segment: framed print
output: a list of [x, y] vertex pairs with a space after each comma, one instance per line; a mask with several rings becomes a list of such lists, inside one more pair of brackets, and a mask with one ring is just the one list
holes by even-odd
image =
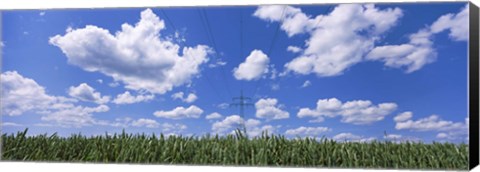
[[451, 2], [303, 4], [282, 4], [107, 8], [73, 9], [21, 9], [1, 11], [1, 101], [1, 160], [15, 162], [51, 162], [221, 166], [242, 167], [281, 167], [367, 169], [469, 170], [478, 165], [479, 151], [479, 113], [478, 8], [473, 2]]

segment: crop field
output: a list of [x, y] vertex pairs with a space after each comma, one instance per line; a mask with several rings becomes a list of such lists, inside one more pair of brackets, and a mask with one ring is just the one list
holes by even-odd
[[338, 142], [323, 138], [319, 139], [309, 138], [288, 139], [280, 135], [269, 135], [265, 133], [261, 136], [253, 138], [248, 138], [238, 131], [233, 135], [222, 136], [224, 137], [207, 135], [200, 137], [191, 137], [136, 134], [136, 135], [125, 133], [88, 137], [77, 134], [66, 137], [60, 137], [55, 134], [49, 135], [26, 136], [27, 130], [14, 134], [2, 134], [2, 160], [13, 161], [40, 161], [73, 162], [118, 163], [169, 164], [248, 166], [274, 166], [307, 167], [366, 168], [430, 169], [466, 170], [468, 166], [468, 145], [464, 144], [438, 143], [427, 144], [415, 142], [395, 143], [388, 141], [375, 141], [366, 143], [352, 142]]

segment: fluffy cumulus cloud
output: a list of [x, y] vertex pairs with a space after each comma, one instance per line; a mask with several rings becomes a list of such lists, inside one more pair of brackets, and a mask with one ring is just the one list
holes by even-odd
[[436, 136], [437, 139], [450, 140], [461, 140], [465, 141], [468, 137], [469, 118], [465, 118], [465, 122], [457, 122], [449, 121], [441, 119], [438, 115], [432, 115], [427, 117], [416, 120], [412, 120], [411, 117], [407, 118], [404, 120], [397, 120], [395, 128], [398, 130], [407, 130], [425, 132], [429, 131], [438, 132]]
[[119, 127], [126, 128], [130, 127], [145, 128], [155, 128], [159, 130], [162, 133], [167, 135], [180, 133], [180, 132], [185, 130], [188, 127], [186, 125], [177, 123], [176, 124], [164, 123], [161, 124], [155, 120], [151, 119], [144, 118], [140, 118], [135, 120], [129, 117], [126, 117], [122, 118], [116, 118], [114, 122], [107, 123], [105, 124], [114, 127]]
[[280, 128], [280, 126], [265, 125], [261, 125], [261, 121], [255, 119], [251, 119], [245, 120], [238, 115], [232, 115], [227, 117], [223, 120], [222, 121], [218, 121], [212, 124], [212, 131], [216, 134], [222, 135], [227, 134], [233, 134], [236, 129], [242, 129], [244, 124], [245, 125], [247, 132], [248, 135], [252, 137], [258, 136], [262, 134], [262, 132], [267, 132], [265, 133], [271, 134], [276, 133], [278, 128]]
[[274, 134], [278, 133], [278, 129], [282, 126], [279, 125], [275, 126], [269, 125], [265, 125], [261, 126], [259, 125], [257, 126], [252, 127], [248, 128], [247, 126], [247, 130], [248, 136], [253, 137], [261, 136], [264, 133], [268, 135]]
[[233, 115], [226, 117], [224, 120], [215, 122], [212, 126], [212, 131], [219, 133], [225, 132], [230, 129], [233, 128], [239, 128], [243, 127], [241, 125], [243, 121], [243, 120], [240, 116], [236, 115]]
[[100, 105], [96, 107], [90, 107], [76, 106], [74, 107], [57, 109], [52, 111], [49, 110], [38, 113], [45, 114], [41, 118], [41, 120], [53, 122], [61, 126], [66, 127], [72, 126], [77, 127], [96, 125], [103, 125], [104, 121], [98, 120], [93, 117], [92, 113], [98, 113], [105, 112], [109, 111], [109, 107], [105, 105]]
[[45, 122], [52, 122], [48, 125], [56, 125], [64, 127], [79, 127], [99, 124], [103, 122], [94, 118], [93, 113], [99, 113], [108, 111], [109, 107], [105, 105], [101, 105], [94, 107], [87, 107], [74, 105], [78, 100], [59, 96], [53, 96], [46, 93], [45, 88], [32, 79], [24, 77], [15, 71], [7, 71], [1, 74], [2, 81], [1, 83], [2, 93], [1, 98], [2, 106], [1, 113], [11, 116], [21, 115], [27, 112], [33, 113], [41, 115], [41, 120]]
[[398, 114], [395, 118], [394, 116], [394, 121], [396, 122], [400, 122], [408, 120], [412, 118], [413, 114], [412, 112], [408, 111], [406, 112], [405, 112]]
[[110, 100], [110, 96], [101, 96], [101, 93], [98, 92], [93, 88], [87, 84], [85, 83], [81, 83], [81, 84], [75, 87], [73, 86], [69, 88], [68, 93], [71, 96], [78, 99], [83, 101], [94, 102], [98, 104], [104, 104], [109, 102]]
[[338, 116], [342, 116], [341, 122], [346, 123], [350, 123], [358, 125], [369, 124], [385, 119], [383, 118], [396, 110], [397, 106], [395, 103], [381, 103], [377, 105], [368, 100], [358, 100], [348, 101], [344, 103], [334, 97], [329, 99], [321, 99], [317, 101], [317, 106], [315, 109], [305, 108], [301, 108], [296, 115], [300, 118], [310, 117], [317, 118], [313, 122], [320, 122], [324, 120], [324, 117], [328, 117], [332, 118]]
[[165, 133], [180, 133], [182, 131], [186, 130], [188, 127], [186, 125], [177, 123], [176, 124], [164, 123], [160, 126], [162, 127], [162, 131]]
[[375, 41], [384, 33], [397, 23], [398, 19], [403, 15], [402, 11], [398, 8], [379, 9], [373, 5], [343, 4], [336, 7], [330, 14], [313, 17], [309, 16], [301, 11], [301, 9], [288, 6], [275, 5], [271, 6], [262, 6], [257, 9], [254, 14], [258, 18], [272, 22], [281, 22], [281, 28], [291, 37], [295, 35], [307, 33], [310, 37], [306, 41], [304, 50], [302, 54], [286, 64], [287, 71], [292, 71], [299, 74], [309, 74], [313, 73], [319, 76], [334, 76], [342, 74], [349, 67], [362, 61], [364, 54], [373, 48]]
[[340, 142], [370, 142], [376, 140], [376, 138], [374, 137], [366, 137], [357, 135], [350, 133], [341, 133], [334, 136], [333, 139]]
[[132, 122], [132, 126], [139, 127], [154, 128], [158, 128], [160, 125], [157, 121], [150, 119], [141, 118]]
[[154, 96], [153, 94], [149, 95], [140, 95], [134, 96], [128, 91], [123, 92], [125, 93], [119, 94], [118, 94], [114, 100], [112, 102], [116, 104], [131, 104], [141, 102], [146, 102], [151, 100], [155, 97]]
[[265, 98], [267, 99], [262, 99], [258, 100], [255, 104], [256, 112], [256, 117], [259, 118], [264, 118], [269, 120], [276, 119], [284, 119], [289, 118], [289, 112], [285, 111], [280, 108], [280, 105], [277, 105], [278, 101], [277, 99], [273, 98]]
[[45, 88], [36, 83], [33, 79], [23, 77], [22, 75], [15, 71], [7, 71], [1, 74], [2, 83], [1, 81], [2, 94], [1, 96], [2, 108], [2, 113], [11, 116], [17, 116], [29, 111], [41, 109], [45, 109], [54, 103], [60, 103], [60, 99], [56, 97], [48, 95], [45, 90]]
[[302, 88], [309, 87], [311, 85], [311, 81], [307, 80], [302, 84]]
[[287, 51], [294, 53], [298, 53], [302, 51], [303, 50], [299, 47], [295, 46], [288, 46], [287, 49]]
[[179, 92], [172, 94], [171, 98], [172, 97], [174, 100], [178, 99], [182, 101], [187, 103], [191, 103], [195, 101], [198, 97], [195, 94], [191, 93], [190, 93], [186, 96], [185, 97], [183, 92]]
[[233, 69], [233, 73], [235, 78], [238, 80], [255, 80], [259, 79], [263, 76], [268, 73], [269, 69], [268, 68], [269, 60], [270, 62], [269, 57], [260, 50], [253, 50], [243, 63], [242, 63], [237, 67]]
[[127, 89], [142, 91], [147, 91], [151, 93], [163, 94], [175, 87], [191, 82], [192, 78], [198, 76], [201, 65], [208, 61], [207, 55], [211, 52], [210, 48], [204, 45], [199, 45], [192, 47], [184, 47], [180, 50], [180, 46], [166, 39], [162, 39], [160, 32], [166, 28], [164, 22], [155, 14], [149, 8], [141, 12], [140, 21], [133, 26], [127, 23], [121, 24], [121, 30], [111, 34], [108, 30], [92, 25], [77, 29], [68, 29], [64, 35], [55, 35], [49, 39], [49, 43], [59, 48], [67, 56], [68, 63], [79, 67], [88, 72], [99, 72], [107, 76], [112, 77], [115, 81], [123, 83]]
[[218, 108], [223, 109], [227, 109], [230, 105], [227, 103], [221, 103], [215, 106]]
[[210, 120], [211, 119], [216, 119], [224, 117], [220, 114], [221, 113], [215, 112], [213, 113], [212, 113], [206, 116], [205, 118]]
[[443, 120], [437, 115], [431, 115], [431, 116], [417, 120], [414, 120], [410, 119], [405, 121], [401, 121], [397, 122], [395, 128], [398, 130], [402, 130], [407, 129], [405, 130], [422, 131], [448, 131], [461, 129], [466, 127], [464, 123], [460, 122], [456, 122]]
[[327, 127], [307, 127], [301, 126], [301, 127], [294, 129], [290, 129], [286, 130], [285, 134], [288, 135], [297, 136], [316, 137], [323, 135], [326, 132], [333, 130]]
[[457, 41], [466, 41], [468, 37], [468, 5], [456, 14], [447, 14], [440, 17], [430, 26], [421, 29], [417, 32], [409, 35], [409, 42], [404, 44], [375, 46], [386, 32], [394, 26], [404, 14], [400, 8], [390, 8], [380, 9], [371, 4], [366, 5], [352, 4], [340, 4], [329, 14], [312, 17], [302, 12], [300, 8], [296, 8], [289, 6], [276, 5], [259, 7], [253, 15], [263, 20], [271, 22], [280, 22], [282, 30], [286, 32], [289, 37], [300, 34], [308, 34], [309, 38], [305, 42], [304, 48], [296, 47], [288, 47], [287, 51], [303, 53], [286, 64], [286, 72], [292, 71], [296, 73], [305, 75], [314, 73], [318, 76], [324, 77], [340, 75], [351, 66], [364, 61], [381, 61], [388, 67], [405, 69], [406, 73], [411, 73], [436, 60], [437, 54], [434, 48], [432, 39], [435, 34], [448, 30], [450, 38]]
[[187, 108], [183, 107], [176, 107], [175, 109], [168, 111], [155, 111], [154, 114], [157, 117], [167, 118], [171, 119], [175, 119], [194, 118], [199, 118], [200, 116], [204, 111], [200, 108], [194, 105], [192, 105]]
[[225, 66], [227, 63], [228, 62], [223, 61], [219, 58], [215, 61], [217, 62], [213, 62], [208, 65], [209, 68], [213, 68]]
[[383, 61], [385, 66], [396, 68], [406, 68], [406, 72], [409, 73], [416, 71], [420, 69], [425, 65], [431, 63], [435, 61], [437, 56], [436, 52], [433, 48], [432, 33], [425, 29], [423, 29], [415, 33], [410, 35], [410, 42], [405, 44], [397, 45], [388, 45], [375, 47], [372, 51], [367, 54], [366, 58], [369, 60], [379, 61]]
[[468, 25], [469, 21], [469, 12], [468, 3], [459, 13], [455, 14], [450, 13], [442, 16], [436, 21], [432, 24], [430, 28], [433, 33], [438, 33], [447, 30], [449, 30], [449, 35], [453, 40], [460, 41], [468, 41], [469, 31]]
[[460, 41], [468, 41], [468, 6], [465, 6], [458, 14], [446, 14], [437, 19], [431, 26], [421, 29], [416, 33], [409, 35], [410, 42], [399, 45], [388, 45], [375, 47], [366, 57], [369, 60], [383, 61], [386, 66], [397, 68], [406, 68], [406, 72], [409, 73], [419, 70], [424, 66], [435, 61], [437, 57], [437, 53], [433, 47], [433, 42], [432, 40], [434, 35], [448, 29], [450, 32], [450, 36], [453, 40]]
[[296, 34], [301, 33], [305, 31], [304, 29], [306, 26], [309, 18], [304, 14], [302, 13], [300, 9], [289, 6], [277, 5], [271, 5], [269, 6], [261, 6], [255, 11], [253, 15], [261, 19], [266, 20], [270, 22], [278, 22], [282, 21], [284, 22], [281, 27], [283, 30], [287, 32], [290, 37]]

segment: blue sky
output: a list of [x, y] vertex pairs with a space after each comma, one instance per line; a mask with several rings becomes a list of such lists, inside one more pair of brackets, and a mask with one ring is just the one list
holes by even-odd
[[[31, 134], [58, 133], [65, 136], [80, 132], [89, 136], [122, 131], [184, 135], [227, 134], [244, 121], [250, 135], [254, 136], [264, 130], [289, 137], [324, 136], [338, 140], [367, 141], [375, 139], [467, 142], [467, 69], [468, 9], [466, 3], [416, 3], [412, 4], [363, 4], [243, 7], [88, 9], [66, 10], [20, 10], [2, 11], [2, 130], [7, 133], [13, 133], [28, 127]], [[252, 99], [253, 106], [246, 108], [244, 120], [239, 115], [238, 108], [224, 106], [232, 102], [232, 97], [239, 96], [241, 90]]]

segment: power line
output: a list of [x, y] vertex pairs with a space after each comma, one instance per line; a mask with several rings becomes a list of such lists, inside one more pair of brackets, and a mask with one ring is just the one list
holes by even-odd
[[[211, 43], [213, 44], [211, 38], [208, 33], [209, 33], [207, 29], [206, 24], [202, 15], [199, 9], [197, 9], [197, 11], [201, 19], [201, 22], [204, 29], [207, 34], [207, 40]], [[205, 76], [207, 80], [209, 85], [213, 87], [213, 85], [208, 76], [209, 75], [205, 75]], [[219, 94], [217, 90], [217, 89], [214, 88], [217, 95]], [[215, 52], [216, 50], [214, 46]], [[216, 59], [218, 59], [217, 56]], [[226, 100], [224, 99], [223, 99], [224, 101]]]
[[[273, 51], [275, 41], [277, 37], [279, 30], [285, 18], [285, 13], [287, 5], [285, 5], [283, 9], [282, 14], [281, 21], [278, 23], [277, 28], [275, 32], [274, 37], [271, 42], [270, 47], [267, 53], [268, 58], [271, 54], [272, 49]], [[261, 80], [259, 80], [256, 85], [254, 90], [254, 94], [251, 96], [255, 96], [258, 90], [258, 86], [259, 86]], [[325, 12], [326, 13], [331, 10], [334, 6], [332, 5], [327, 8]], [[316, 24], [314, 25], [316, 26], [318, 25], [320, 20], [317, 20]]]
[[[219, 52], [216, 45], [212, 30], [210, 26], [210, 22], [209, 21], [208, 16], [204, 8], [202, 8], [202, 11], [205, 18], [206, 24], [208, 29], [208, 33], [207, 33], [211, 38], [211, 40], [213, 44], [215, 52], [215, 56], [218, 61], [218, 54]], [[222, 64], [220, 67], [223, 79], [224, 79], [227, 90], [227, 92], [231, 98], [232, 94], [230, 88], [229, 83], [226, 77], [225, 70]]]
[[[240, 13], [240, 53], [239, 53], [241, 58], [245, 57], [244, 56], [243, 51], [244, 53], [243, 40], [243, 11], [241, 8]], [[243, 82], [239, 82], [241, 83], [241, 88], [243, 91], [243, 84], [244, 86]]]
[[[267, 52], [267, 56], [270, 57], [272, 49], [273, 49], [275, 41], [278, 35], [278, 33], [280, 29], [282, 23], [283, 23], [285, 16], [284, 17], [287, 5], [284, 5], [284, 7], [282, 11], [281, 20], [278, 24], [276, 30], [268, 51]], [[257, 83], [254, 88], [254, 92], [252, 96], [253, 97], [254, 97], [258, 90], [258, 87], [261, 81], [260, 78], [257, 82]]]
[[167, 21], [172, 27], [175, 31], [177, 30], [175, 26], [168, 16], [163, 9], [160, 9], [161, 13], [165, 16], [165, 18]]
[[[211, 88], [215, 92], [216, 96], [220, 99], [221, 102], [222, 100], [222, 95], [221, 97], [219, 93], [218, 93], [216, 88], [214, 87], [209, 78], [208, 75], [204, 75], [206, 76], [205, 78], [207, 82]], [[177, 30], [174, 24], [170, 19], [163, 9], [160, 9], [161, 12], [167, 21], [172, 27], [175, 31]], [[203, 76], [202, 79], [204, 78]]]

